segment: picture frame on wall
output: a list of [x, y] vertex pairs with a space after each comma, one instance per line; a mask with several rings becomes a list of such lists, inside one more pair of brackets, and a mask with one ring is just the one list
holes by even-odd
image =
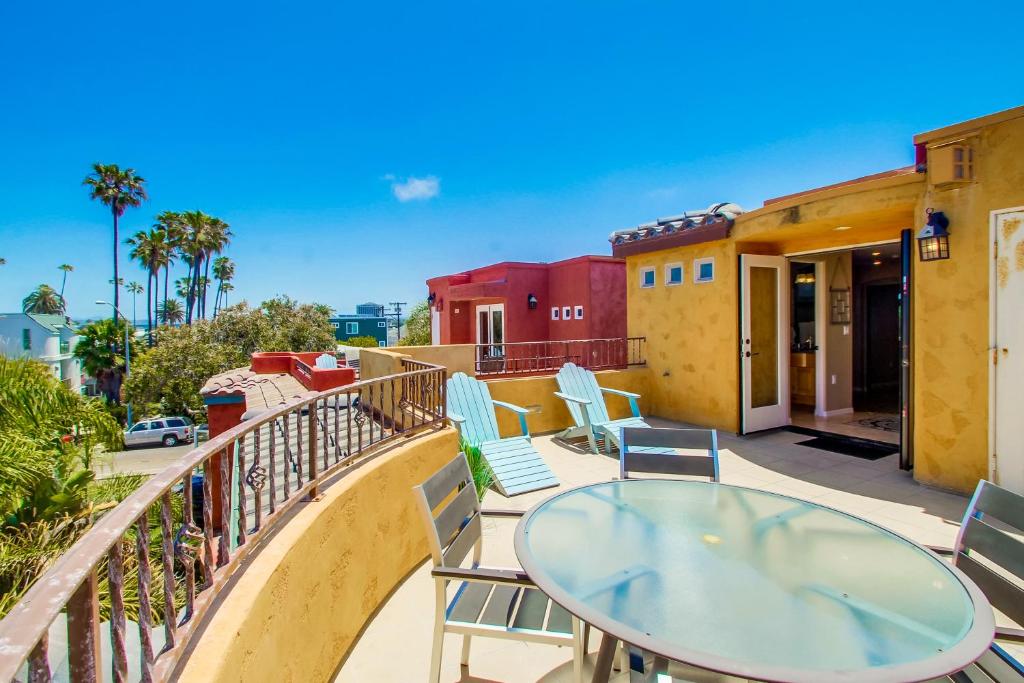
[[848, 287], [843, 289], [830, 289], [830, 322], [834, 325], [844, 325], [851, 323], [851, 299], [850, 297], [851, 291]]

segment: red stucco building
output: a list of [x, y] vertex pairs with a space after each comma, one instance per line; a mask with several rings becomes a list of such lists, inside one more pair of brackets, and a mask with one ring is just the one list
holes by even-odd
[[624, 260], [605, 256], [582, 256], [553, 263], [505, 262], [427, 280], [432, 319], [432, 344], [486, 344], [543, 341], [624, 338], [626, 334], [626, 280]]

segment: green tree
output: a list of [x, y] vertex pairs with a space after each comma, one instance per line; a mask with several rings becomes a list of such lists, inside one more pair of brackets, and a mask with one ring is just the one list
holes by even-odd
[[184, 320], [184, 310], [179, 300], [171, 298], [163, 302], [159, 311], [159, 316], [162, 323], [166, 325], [180, 325]]
[[62, 281], [60, 291], [60, 296], [63, 301], [64, 295], [66, 282], [68, 274], [74, 271], [74, 267], [69, 264], [61, 264], [58, 268], [62, 273]]
[[286, 296], [280, 296], [262, 303], [260, 309], [267, 318], [271, 329], [271, 336], [260, 350], [275, 351], [326, 351], [335, 349], [336, 343], [333, 328], [330, 323], [331, 308], [321, 304], [301, 304]]
[[399, 346], [418, 346], [431, 344], [431, 326], [429, 304], [424, 301], [417, 304], [411, 309], [406, 321], [406, 332], [404, 337], [397, 342]]
[[[81, 362], [84, 373], [97, 379], [97, 385], [107, 401], [116, 405], [120, 405], [120, 392], [125, 362], [123, 351], [125, 328], [126, 323], [119, 319], [115, 321], [104, 319], [83, 325], [78, 331], [79, 340], [72, 353]], [[138, 352], [131, 329], [129, 336], [132, 358], [136, 357]]]
[[180, 213], [171, 211], [164, 211], [157, 215], [154, 227], [163, 231], [165, 239], [161, 245], [162, 252], [161, 257], [164, 273], [164, 292], [163, 301], [165, 308], [169, 297], [169, 274], [170, 268], [177, 259], [180, 247], [185, 234], [185, 225]]
[[355, 347], [373, 347], [375, 348], [379, 346], [378, 341], [375, 337], [367, 335], [365, 336], [358, 336], [349, 338], [343, 342], [345, 345]]
[[222, 297], [225, 293], [224, 287], [233, 279], [235, 272], [235, 265], [233, 261], [225, 256], [220, 256], [214, 260], [214, 264], [213, 268], [214, 276], [218, 283], [215, 299], [213, 314], [216, 317], [221, 301]]
[[63, 314], [65, 310], [65, 302], [58, 292], [48, 285], [41, 284], [22, 300], [23, 313], [44, 314]]
[[[134, 169], [128, 168], [123, 170], [116, 164], [106, 164], [94, 163], [92, 172], [83, 180], [83, 184], [90, 187], [90, 198], [101, 202], [110, 209], [113, 219], [113, 266], [114, 298], [113, 303], [116, 309], [119, 305], [118, 247], [119, 249], [118, 221], [128, 207], [138, 207], [147, 197], [144, 178], [136, 174]], [[115, 310], [112, 317], [116, 321], [117, 314]]]
[[136, 306], [136, 300], [137, 294], [142, 293], [145, 291], [142, 285], [136, 281], [128, 282], [126, 289], [132, 296], [132, 321], [133, 325], [137, 321]]
[[147, 303], [147, 321], [148, 327], [147, 338], [150, 345], [152, 345], [153, 316], [159, 291], [159, 274], [162, 267], [166, 252], [165, 245], [167, 241], [165, 232], [159, 228], [155, 228], [148, 231], [139, 231], [125, 242], [133, 247], [131, 255], [147, 273], [147, 284], [148, 288]]

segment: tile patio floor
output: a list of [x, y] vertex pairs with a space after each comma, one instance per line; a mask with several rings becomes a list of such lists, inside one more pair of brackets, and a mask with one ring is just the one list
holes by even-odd
[[[951, 546], [968, 499], [915, 484], [910, 474], [899, 470], [895, 454], [873, 462], [793, 444], [808, 437], [781, 431], [742, 438], [719, 434], [721, 479], [727, 483], [763, 489], [813, 501], [860, 516], [926, 545]], [[379, 611], [341, 668], [336, 680], [343, 682], [405, 683], [428, 678], [435, 597], [427, 563], [411, 574]], [[470, 682], [571, 681], [571, 649], [474, 637], [468, 673], [460, 671], [459, 658], [462, 637], [448, 634], [445, 642], [441, 680]], [[525, 509], [565, 488], [617, 478], [618, 458], [575, 451], [547, 436], [533, 438], [536, 446], [562, 483], [560, 488], [534, 492], [507, 499], [491, 490], [484, 499], [483, 507]], [[492, 566], [518, 566], [511, 542], [517, 519], [486, 518], [483, 563]], [[588, 666], [592, 664], [600, 638], [592, 633]], [[653, 417], [652, 426], [680, 426]], [[736, 680], [713, 676], [705, 680]], [[628, 679], [621, 675], [613, 681]]]

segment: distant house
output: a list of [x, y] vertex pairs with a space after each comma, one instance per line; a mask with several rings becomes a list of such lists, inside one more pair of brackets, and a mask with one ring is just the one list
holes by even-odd
[[336, 339], [343, 344], [352, 338], [369, 336], [376, 339], [380, 347], [388, 346], [388, 321], [384, 314], [384, 306], [371, 302], [367, 302], [356, 307], [356, 314], [340, 314], [329, 319], [334, 330]]
[[60, 315], [14, 313], [0, 314], [0, 354], [13, 358], [31, 358], [44, 363], [50, 367], [54, 375], [75, 392], [81, 392], [83, 385], [83, 380], [79, 361], [71, 354], [78, 339], [75, 331], [70, 327], [66, 318]]

